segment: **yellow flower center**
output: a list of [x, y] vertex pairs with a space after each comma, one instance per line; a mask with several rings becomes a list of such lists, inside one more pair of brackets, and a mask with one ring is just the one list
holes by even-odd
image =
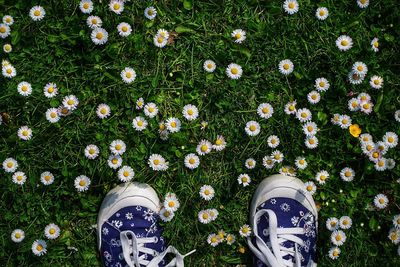
[[248, 181], [248, 177], [247, 176], [243, 176], [242, 178], [242, 182], [245, 183], [249, 182]]
[[194, 164], [195, 163], [195, 159], [191, 158], [190, 157], [189, 162], [190, 164]]
[[249, 127], [250, 131], [255, 131], [256, 130], [256, 126], [254, 125], [252, 125]]
[[241, 38], [241, 34], [240, 33], [236, 33], [235, 36], [236, 39], [240, 39]]
[[22, 135], [26, 137], [27, 136], [29, 135], [29, 132], [26, 130], [25, 129], [22, 133]]
[[379, 157], [379, 153], [378, 152], [374, 152], [372, 155], [373, 158], [378, 158]]
[[312, 191], [313, 187], [312, 185], [309, 185], [306, 187], [307, 191]]
[[207, 66], [208, 69], [210, 69], [214, 66], [210, 63], [208, 63]]
[[102, 109], [101, 107], [100, 113], [104, 115], [107, 113], [107, 109], [103, 107]]
[[[125, 76], [127, 77], [125, 78], [131, 78], [132, 77], [132, 73], [130, 72], [126, 72]], [[138, 105], [141, 105], [143, 103], [139, 102]]]
[[17, 175], [17, 180], [20, 181], [23, 179], [23, 176], [19, 175], [18, 177]]
[[290, 105], [289, 108], [290, 111], [294, 111], [295, 110], [295, 106], [294, 105]]
[[148, 110], [151, 114], [152, 113], [155, 111], [155, 108], [153, 107], [149, 107]]
[[15, 232], [15, 236], [14, 234], [15, 238], [19, 239], [20, 237], [21, 239], [22, 234], [21, 236], [21, 233], [17, 232], [16, 234]]
[[14, 165], [13, 162], [8, 162], [7, 165], [8, 168], [14, 167], [12, 166]]
[[89, 7], [89, 3], [87, 2], [86, 1], [83, 5], [84, 10], [85, 9], [88, 9]]
[[269, 159], [267, 161], [266, 159], [266, 163], [269, 165], [272, 165], [272, 161], [273, 160]]
[[321, 82], [323, 81], [319, 82], [319, 86], [321, 87], [325, 87], [325, 82]]
[[303, 118], [307, 118], [307, 113], [303, 112], [301, 114], [302, 119]]
[[153, 15], [153, 10], [149, 9], [151, 10], [148, 10], [148, 15], [151, 16]]
[[269, 109], [266, 107], [265, 106], [262, 110], [263, 113], [265, 114], [269, 113]]
[[350, 177], [351, 176], [351, 172], [350, 171], [346, 171], [345, 174], [346, 177]]
[[66, 108], [62, 108], [61, 113], [64, 114], [68, 114], [69, 110]]
[[155, 159], [154, 161], [153, 159], [153, 164], [155, 165], [159, 165], [160, 164], [160, 160], [159, 159]]
[[319, 14], [321, 17], [325, 15], [325, 11], [324, 10], [320, 10], [319, 13]]
[[128, 171], [124, 171], [123, 174], [124, 177], [128, 177], [129, 176], [129, 172]]
[[324, 181], [324, 179], [325, 181], [327, 177], [325, 175], [321, 175], [320, 178], [320, 180]]
[[34, 16], [40, 16], [41, 13], [40, 10], [35, 10], [34, 12]]
[[96, 37], [99, 41], [100, 40], [103, 38], [103, 33], [102, 32], [98, 32], [96, 35]]
[[92, 24], [96, 25], [97, 23], [97, 19], [93, 19], [91, 20]]
[[7, 17], [6, 20], [7, 23], [10, 23], [11, 22], [11, 18], [9, 17]]
[[350, 43], [346, 40], [342, 40], [341, 43], [342, 46], [346, 46]]
[[391, 136], [390, 137], [389, 136], [387, 140], [389, 143], [393, 143], [394, 142], [394, 138]]
[[302, 165], [306, 162], [304, 161], [306, 160], [302, 159], [298, 161], [300, 162], [299, 163]]
[[124, 26], [121, 28], [123, 32], [127, 32], [128, 31], [128, 27], [126, 26]]
[[281, 156], [280, 154], [276, 154], [275, 156], [274, 154], [274, 159], [277, 160], [278, 160], [282, 157]]
[[164, 211], [164, 215], [165, 217], [169, 217], [170, 216], [170, 212], [168, 211]]
[[350, 223], [346, 220], [343, 220], [342, 224], [344, 225], [348, 225]]
[[162, 37], [158, 37], [157, 40], [157, 42], [161, 44], [162, 42], [163, 44], [164, 38]]
[[254, 162], [252, 161], [248, 161], [248, 165], [251, 166], [255, 165], [254, 164]]
[[233, 237], [230, 235], [229, 234], [226, 238], [227, 242], [232, 242], [233, 241]]
[[341, 235], [336, 235], [335, 239], [337, 240], [335, 241], [341, 241], [342, 239]]
[[313, 127], [312, 126], [308, 126], [307, 129], [310, 133], [311, 132], [313, 131]]
[[95, 153], [95, 149], [94, 148], [90, 148], [89, 150], [89, 154], [94, 154]]
[[385, 202], [386, 201], [382, 198], [381, 198], [377, 201], [381, 204], [384, 204]]
[[170, 125], [172, 128], [176, 128], [177, 127], [177, 123], [174, 121], [170, 123]]
[[348, 120], [347, 119], [343, 119], [342, 122], [343, 124], [347, 124]]
[[335, 221], [331, 221], [330, 223], [331, 227], [336, 227], [336, 222]]
[[333, 254], [334, 258], [335, 257], [339, 256], [339, 252], [336, 250], [334, 250], [332, 254]]
[[288, 65], [290, 64], [286, 63], [283, 65], [283, 68], [284, 70], [288, 70], [290, 66]]
[[208, 146], [205, 144], [204, 143], [201, 147], [201, 151], [204, 152], [206, 152], [208, 150]]
[[4, 47], [6, 51], [10, 51], [11, 49], [11, 45], [7, 44], [4, 46]]
[[391, 232], [390, 239], [394, 241], [398, 239], [398, 236], [396, 232], [393, 232], [392, 234]]
[[51, 118], [56, 118], [57, 116], [58, 115], [54, 112], [53, 111], [50, 115]]
[[310, 140], [309, 138], [309, 144], [315, 144], [315, 140], [311, 138]]
[[52, 235], [56, 233], [54, 232], [56, 232], [54, 228], [51, 228], [49, 231], [49, 233]]
[[120, 4], [116, 3], [113, 5], [114, 10], [119, 10], [120, 8]]
[[50, 87], [47, 89], [48, 93], [53, 93], [54, 92], [54, 88], [52, 87]]
[[6, 70], [7, 74], [11, 74], [12, 72], [12, 70], [13, 69], [9, 68]]
[[378, 41], [375, 41], [373, 44], [374, 47], [377, 48], [379, 47], [379, 45]]
[[374, 148], [373, 147], [372, 145], [367, 145], [366, 149], [368, 150], [366, 151], [370, 151]]
[[215, 144], [219, 146], [223, 144], [221, 143], [223, 143], [221, 139], [217, 139], [215, 143]]
[[80, 180], [79, 183], [79, 185], [83, 187], [83, 186], [87, 185], [86, 184], [85, 180]]
[[272, 139], [271, 142], [271, 144], [276, 144], [277, 140], [276, 139]]
[[238, 74], [238, 69], [234, 67], [234, 68], [231, 69], [231, 73], [234, 75]]
[[160, 122], [159, 128], [161, 131], [165, 130], [165, 124], [161, 123]]
[[295, 4], [292, 2], [291, 1], [288, 5], [289, 8], [292, 9], [295, 7]]
[[111, 160], [113, 161], [112, 162], [113, 164], [117, 164], [118, 162], [119, 161], [115, 158]]
[[210, 192], [207, 188], [204, 192], [204, 195], [208, 195], [206, 196], [210, 195]]
[[46, 181], [50, 181], [51, 180], [51, 176], [47, 175], [44, 177], [45, 182]]
[[42, 251], [43, 250], [43, 246], [39, 244], [36, 246], [36, 250], [38, 251]]
[[206, 213], [204, 213], [203, 212], [202, 217], [204, 220], [208, 219], [209, 215]]
[[118, 150], [119, 150], [123, 147], [122, 146], [121, 144], [117, 144], [116, 146], [115, 144], [115, 149]]
[[211, 243], [216, 243], [218, 239], [216, 238], [218, 237], [214, 236], [211, 238]]
[[25, 92], [28, 90], [28, 87], [25, 85], [24, 84], [21, 88], [22, 91]]
[[378, 166], [380, 167], [384, 166], [384, 162], [382, 161], [378, 161]]
[[314, 94], [310, 97], [314, 100], [318, 99], [317, 98], [317, 95], [315, 94]]
[[0, 33], [5, 33], [6, 32], [6, 28], [4, 27], [0, 27]]
[[360, 64], [357, 68], [358, 71], [363, 71], [363, 66], [361, 65]]
[[143, 121], [139, 120], [137, 123], [139, 127], [140, 125], [140, 127], [143, 126]]
[[353, 108], [355, 108], [359, 105], [358, 104], [357, 102], [352, 102], [352, 104], [351, 104]]
[[190, 116], [194, 114], [194, 111], [191, 109], [190, 108], [187, 112], [189, 116], [190, 114]]
[[75, 103], [75, 101], [71, 99], [70, 98], [67, 102], [68, 105], [74, 105]]

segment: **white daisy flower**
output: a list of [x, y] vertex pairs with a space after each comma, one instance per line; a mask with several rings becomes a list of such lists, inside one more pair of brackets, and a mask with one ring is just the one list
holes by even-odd
[[263, 161], [263, 166], [267, 169], [272, 169], [274, 166], [275, 162], [273, 158], [269, 156], [265, 156], [264, 158], [263, 156], [262, 163]]
[[67, 108], [69, 110], [75, 110], [77, 107], [79, 103], [79, 102], [78, 98], [74, 95], [69, 95], [64, 97], [62, 102], [63, 106]]
[[112, 141], [109, 147], [110, 151], [115, 155], [122, 155], [126, 150], [126, 144], [121, 140], [117, 139], [117, 140]]
[[[157, 154], [153, 154], [149, 157], [148, 162], [149, 166], [155, 171], [166, 171], [168, 168], [169, 162], [166, 161], [161, 155]], [[168, 211], [168, 208], [167, 209]]]
[[99, 29], [102, 25], [102, 23], [103, 23], [101, 18], [100, 17], [91, 15], [87, 18], [86, 23], [87, 24], [89, 28], [94, 29], [99, 27]]
[[109, 7], [110, 11], [111, 11], [119, 15], [120, 14], [123, 12], [124, 8], [124, 1], [118, 0], [111, 0], [109, 4]]
[[258, 106], [257, 111], [258, 114], [261, 118], [268, 119], [273, 115], [274, 111], [273, 107], [268, 103], [263, 103]]
[[3, 39], [7, 37], [11, 34], [11, 30], [9, 26], [7, 24], [1, 23], [0, 26], [0, 38], [4, 38]]
[[355, 175], [355, 173], [353, 169], [348, 167], [346, 167], [342, 169], [340, 173], [340, 176], [343, 181], [350, 182], [354, 179]]
[[400, 229], [400, 214], [394, 216], [392, 221], [394, 226], [396, 229]]
[[95, 145], [91, 144], [87, 146], [86, 147], [84, 151], [85, 157], [89, 159], [94, 159], [98, 157], [99, 153], [100, 152], [98, 147]]
[[302, 128], [305, 135], [308, 136], [315, 136], [317, 134], [318, 128], [317, 124], [311, 121], [307, 121], [309, 122], [304, 123]]
[[[12, 78], [16, 76], [17, 74], [16, 69], [11, 65], [6, 65], [8, 66], [3, 66], [2, 69], [2, 75], [7, 78]], [[0, 25], [0, 29], [1, 31], [1, 27]]]
[[315, 81], [315, 85], [314, 85], [317, 90], [317, 91], [322, 92], [324, 92], [328, 90], [330, 86], [330, 85], [329, 81], [325, 78], [321, 77], [322, 78], [317, 78]]
[[289, 166], [285, 165], [287, 166], [283, 166], [279, 169], [279, 173], [285, 175], [295, 177], [296, 173], [296, 171], [293, 167]]
[[231, 234], [227, 234], [226, 237], [226, 241], [228, 245], [232, 245], [236, 240], [236, 239], [235, 235]]
[[346, 51], [352, 48], [353, 44], [353, 43], [352, 39], [348, 36], [344, 35], [342, 35], [338, 37], [336, 41], [336, 45], [340, 51]]
[[147, 128], [148, 123], [143, 117], [139, 116], [137, 116], [137, 117], [133, 119], [132, 123], [132, 127], [137, 131], [142, 131]]
[[198, 212], [198, 218], [199, 222], [204, 223], [202, 224], [207, 224], [211, 222], [211, 217], [208, 210], [202, 210]]
[[190, 104], [183, 106], [183, 110], [182, 113], [185, 118], [190, 121], [197, 119], [198, 115], [199, 115], [198, 108], [195, 106]]
[[203, 67], [205, 71], [211, 73], [215, 71], [216, 67], [216, 63], [214, 61], [210, 60], [206, 60], [203, 64]]
[[297, 111], [296, 107], [297, 103], [295, 99], [294, 101], [290, 102], [288, 102], [285, 106], [284, 110], [286, 114], [291, 115], [296, 114]]
[[368, 7], [369, 3], [369, 0], [357, 0], [357, 4], [360, 8], [364, 8]]
[[358, 111], [360, 108], [359, 100], [357, 98], [353, 98], [349, 100], [348, 103], [348, 109], [351, 111]]
[[389, 241], [390, 239], [392, 243], [396, 245], [400, 243], [400, 230], [395, 228], [391, 228], [388, 235]]
[[43, 7], [39, 6], [35, 6], [31, 8], [29, 14], [33, 21], [39, 21], [43, 19], [46, 13]]
[[315, 136], [308, 136], [306, 137], [304, 142], [307, 148], [312, 149], [316, 148], [317, 147], [319, 142], [317, 137]]
[[339, 220], [335, 217], [331, 217], [327, 219], [326, 224], [326, 228], [330, 231], [334, 231], [338, 229], [339, 229]]
[[2, 18], [3, 23], [9, 26], [13, 25], [14, 21], [13, 17], [9, 15], [7, 15], [3, 16], [3, 20]]
[[305, 157], [297, 157], [295, 161], [295, 164], [298, 169], [305, 169], [308, 165], [307, 161], [306, 161]]
[[222, 135], [218, 135], [215, 142], [212, 146], [212, 150], [213, 149], [217, 151], [221, 151], [225, 149], [226, 147], [226, 143], [225, 139]]
[[366, 133], [362, 134], [359, 137], [360, 142], [363, 143], [369, 142], [373, 142], [373, 138], [370, 134]]
[[46, 85], [43, 90], [44, 94], [47, 98], [51, 98], [57, 95], [58, 93], [58, 89], [56, 84], [54, 83], [50, 83], [46, 84]]
[[268, 137], [267, 142], [269, 147], [272, 148], [277, 148], [275, 147], [279, 146], [280, 142], [280, 138], [279, 140], [278, 136], [274, 135], [272, 135]]
[[234, 79], [239, 79], [242, 75], [243, 71], [241, 66], [237, 64], [233, 63], [230, 63], [226, 69], [226, 73], [229, 78]]
[[108, 40], [108, 33], [105, 29], [98, 27], [97, 27], [93, 29], [91, 33], [91, 38], [92, 42], [96, 45], [101, 45], [105, 44]]
[[310, 110], [306, 108], [300, 108], [302, 109], [298, 109], [296, 113], [296, 117], [300, 122], [304, 122], [311, 121], [312, 119], [312, 115]]
[[12, 180], [15, 184], [22, 185], [25, 183], [27, 178], [24, 172], [18, 171], [19, 172], [15, 172], [12, 177]]
[[158, 108], [155, 103], [150, 102], [148, 103], [144, 106], [144, 113], [147, 117], [152, 118], [153, 118], [157, 115], [159, 110], [158, 109]]
[[284, 156], [283, 153], [278, 150], [276, 150], [271, 153], [271, 157], [275, 163], [280, 163], [284, 160]]
[[321, 20], [325, 20], [328, 17], [329, 13], [327, 8], [325, 7], [319, 7], [316, 11], [315, 16], [316, 14], [317, 19]]
[[299, 5], [297, 1], [295, 0], [285, 0], [285, 2], [283, 4], [284, 11], [290, 15], [292, 15], [299, 11]]
[[13, 158], [7, 158], [3, 161], [2, 165], [5, 172], [10, 173], [14, 173], [18, 167], [18, 162]]
[[386, 208], [389, 202], [389, 201], [386, 195], [382, 194], [379, 194], [374, 197], [374, 204], [377, 209], [382, 209]]
[[319, 172], [315, 175], [315, 180], [321, 185], [325, 184], [327, 179], [329, 178], [329, 173], [327, 171], [323, 170]]
[[168, 42], [168, 37], [165, 37], [159, 34], [156, 34], [153, 39], [153, 42], [156, 47], [162, 48], [166, 46]]
[[207, 243], [211, 245], [212, 247], [216, 247], [217, 245], [221, 243], [221, 241], [217, 234], [211, 233], [213, 234], [209, 234], [207, 238]]
[[315, 184], [313, 183], [315, 182], [309, 181], [305, 183], [304, 182], [304, 186], [305, 190], [304, 191], [312, 195], [315, 193], [317, 188]]
[[[127, 67], [121, 71], [120, 75], [123, 81], [128, 84], [133, 83], [136, 78], [136, 73], [133, 68]], [[142, 101], [143, 106], [144, 105], [144, 101]]]
[[143, 98], [139, 98], [136, 102], [136, 109], [139, 110], [143, 108], [145, 104], [144, 100]]
[[245, 162], [245, 167], [248, 169], [254, 169], [256, 165], [256, 161], [252, 158], [248, 158]]
[[360, 75], [354, 72], [355, 71], [350, 71], [348, 75], [349, 82], [352, 84], [356, 85], [360, 84], [364, 81], [365, 77], [365, 75]]
[[400, 122], [400, 110], [396, 110], [394, 114], [394, 117], [397, 122]]
[[132, 28], [130, 24], [124, 22], [117, 24], [117, 29], [120, 36], [125, 37], [129, 36], [132, 32]]
[[331, 241], [334, 245], [339, 246], [343, 245], [346, 240], [346, 234], [341, 230], [336, 230], [332, 232], [331, 237]]
[[174, 193], [168, 192], [170, 193], [167, 193], [164, 199], [163, 205], [164, 203], [164, 208], [168, 211], [172, 212], [176, 212], [180, 206], [180, 203], [175, 193]]
[[25, 232], [21, 229], [15, 229], [11, 234], [11, 238], [13, 242], [18, 243], [22, 242], [24, 240], [25, 236]]
[[196, 148], [196, 151], [198, 155], [203, 156], [210, 153], [212, 149], [212, 143], [207, 140], [204, 139], [200, 141]]
[[364, 75], [366, 75], [368, 71], [367, 65], [365, 63], [361, 62], [355, 62], [352, 67], [352, 71], [357, 74], [361, 76]]
[[117, 169], [122, 165], [122, 161], [123, 161], [121, 156], [119, 155], [110, 155], [107, 162], [108, 162], [108, 166], [113, 169]]
[[242, 187], [244, 187], [248, 186], [251, 182], [251, 179], [249, 175], [247, 174], [240, 174], [237, 179], [239, 184], [244, 186]]
[[292, 73], [294, 69], [294, 65], [292, 61], [288, 59], [286, 59], [279, 62], [278, 68], [281, 74], [288, 75]]
[[145, 17], [150, 20], [152, 20], [156, 17], [157, 13], [156, 9], [152, 6], [148, 7], [147, 7], [144, 12]]
[[387, 147], [392, 148], [396, 147], [398, 144], [398, 135], [396, 133], [392, 132], [386, 132], [382, 139], [383, 141], [387, 146]]
[[160, 211], [159, 215], [162, 221], [164, 222], [168, 222], [172, 220], [174, 216], [174, 212], [169, 211], [164, 208], [166, 207], [162, 207], [162, 209]]
[[386, 161], [386, 167], [388, 170], [392, 170], [396, 165], [396, 164], [395, 160], [391, 158], [387, 158]]
[[309, 94], [308, 92], [307, 99], [310, 104], [315, 104], [319, 103], [321, 98], [320, 93], [317, 93], [319, 92], [313, 90]]
[[381, 89], [383, 85], [383, 78], [379, 76], [374, 75], [374, 76], [371, 77], [370, 82], [369, 82], [371, 87], [374, 89]]
[[379, 39], [377, 38], [373, 38], [371, 41], [371, 47], [374, 52], [378, 52], [379, 50]]
[[252, 231], [251, 227], [249, 225], [245, 224], [246, 225], [241, 226], [239, 232], [240, 236], [245, 237], [247, 237], [251, 235]]
[[72, 114], [72, 110], [69, 109], [63, 105], [62, 105], [57, 108], [59, 116], [64, 117], [68, 116]]
[[8, 53], [12, 52], [12, 48], [11, 44], [4, 44], [3, 47], [3, 51], [6, 53]]
[[339, 116], [338, 125], [343, 129], [347, 129], [352, 123], [352, 122], [351, 118], [347, 115], [341, 115]]
[[[385, 155], [387, 152], [389, 148], [389, 147], [385, 141], [384, 143], [385, 139], [384, 138], [384, 141], [378, 141], [375, 145], [375, 149], [379, 151], [381, 155]], [[389, 131], [390, 138], [392, 133], [390, 132]], [[393, 139], [390, 139], [390, 141], [393, 141]], [[397, 135], [396, 136], [397, 138]]]
[[58, 238], [60, 234], [60, 230], [59, 226], [53, 223], [51, 223], [46, 226], [44, 231], [45, 235], [48, 239], [56, 239]]
[[340, 228], [345, 230], [351, 228], [352, 224], [352, 219], [348, 216], [342, 216], [339, 221], [339, 224]]
[[244, 30], [240, 29], [238, 29], [234, 30], [231, 34], [231, 38], [232, 36], [235, 40], [235, 43], [241, 44], [246, 38], [246, 32]]
[[179, 132], [181, 127], [181, 121], [177, 118], [171, 117], [166, 120], [166, 124], [167, 130], [171, 133]]
[[43, 172], [40, 177], [40, 181], [45, 185], [51, 185], [54, 181], [54, 176], [51, 172], [45, 171], [47, 172]]
[[200, 163], [200, 159], [199, 158], [196, 154], [192, 153], [186, 155], [184, 159], [184, 163], [186, 167], [192, 170], [198, 167]]
[[135, 174], [133, 170], [130, 166], [122, 166], [118, 171], [118, 177], [120, 181], [125, 182], [129, 182], [133, 178]]
[[251, 136], [255, 136], [259, 134], [260, 132], [260, 124], [258, 122], [254, 121], [250, 121], [246, 123], [245, 132], [246, 130], [247, 135]]
[[211, 221], [215, 221], [217, 218], [219, 214], [219, 212], [214, 208], [210, 209], [207, 210], [210, 216]]
[[361, 102], [360, 105], [360, 111], [365, 112], [363, 113], [370, 114], [373, 110], [373, 106], [375, 105], [371, 102]]
[[90, 0], [81, 0], [79, 6], [80, 9], [82, 13], [86, 14], [90, 14], [93, 10], [94, 6], [93, 8], [93, 2]]
[[26, 141], [26, 140], [30, 140], [32, 137], [32, 130], [27, 126], [24, 126], [20, 127], [17, 134], [19, 138]]
[[47, 250], [47, 245], [45, 241], [40, 239], [33, 241], [33, 243], [31, 249], [33, 253], [37, 256], [41, 256], [45, 254], [46, 254]]
[[111, 114], [111, 109], [107, 104], [103, 103], [101, 104], [99, 104], [96, 110], [96, 115], [97, 113], [98, 118], [103, 119], [104, 119], [110, 116]]
[[199, 193], [201, 198], [207, 201], [209, 201], [214, 197], [215, 193], [215, 192], [212, 186], [208, 185], [203, 185], [200, 189]]
[[88, 177], [84, 175], [81, 175], [77, 177], [76, 178], [74, 181], [75, 188], [76, 188], [78, 192], [83, 192], [88, 190], [91, 183], [91, 181]]
[[331, 248], [330, 249], [328, 253], [328, 256], [333, 260], [335, 260], [340, 256], [341, 252], [340, 248], [336, 246]]
[[375, 170], [379, 171], [383, 171], [387, 170], [387, 162], [385, 158], [379, 158], [375, 163], [374, 168], [375, 166]]
[[29, 96], [32, 92], [32, 88], [30, 83], [26, 82], [22, 82], [18, 84], [17, 89], [19, 94], [23, 96]]
[[46, 111], [45, 116], [46, 114], [46, 119], [51, 123], [55, 123], [59, 121], [60, 119], [59, 112], [58, 114], [58, 109], [56, 108], [50, 108]]
[[169, 37], [169, 32], [167, 30], [163, 29], [159, 29], [157, 32], [157, 36], [158, 35], [166, 39], [170, 38]]

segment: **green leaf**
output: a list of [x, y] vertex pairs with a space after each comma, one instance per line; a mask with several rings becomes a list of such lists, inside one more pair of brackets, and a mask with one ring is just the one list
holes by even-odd
[[383, 100], [383, 93], [381, 93], [378, 98], [378, 99], [374, 108], [374, 112], [377, 113], [378, 113], [379, 110]]
[[177, 26], [175, 29], [176, 32], [179, 33], [191, 33], [196, 32], [192, 29], [184, 26]]
[[377, 220], [373, 217], [372, 217], [369, 222], [369, 226], [371, 230], [373, 230], [377, 229], [378, 224]]
[[14, 45], [15, 45], [20, 41], [21, 37], [21, 33], [18, 31], [12, 31], [11, 34], [11, 44]]
[[191, 10], [193, 6], [192, 0], [184, 0], [183, 3], [184, 8], [188, 10]]

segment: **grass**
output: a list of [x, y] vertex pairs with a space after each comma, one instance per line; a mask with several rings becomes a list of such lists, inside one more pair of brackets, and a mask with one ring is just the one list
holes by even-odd
[[[136, 171], [135, 180], [151, 184], [161, 196], [170, 191], [177, 193], [182, 204], [173, 221], [164, 225], [166, 239], [183, 253], [196, 248], [197, 252], [185, 260], [187, 266], [227, 266], [250, 263], [251, 257], [249, 250], [242, 254], [237, 251], [240, 246], [247, 247], [244, 239], [239, 237], [238, 230], [248, 219], [249, 202], [257, 185], [264, 177], [277, 172], [280, 166], [268, 171], [260, 165], [262, 157], [271, 153], [266, 140], [271, 133], [279, 136], [286, 164], [292, 165], [297, 156], [304, 155], [310, 165], [304, 170], [299, 170], [297, 176], [304, 181], [311, 180], [319, 170], [326, 169], [331, 175], [326, 185], [319, 187], [314, 197], [321, 206], [318, 251], [320, 266], [395, 266], [400, 264], [397, 247], [386, 237], [394, 214], [399, 214], [400, 186], [396, 181], [400, 174], [399, 163], [392, 171], [378, 172], [362, 153], [357, 139], [329, 122], [333, 113], [347, 114], [377, 141], [386, 131], [400, 133], [400, 129], [392, 114], [400, 107], [399, 90], [399, 40], [398, 3], [392, 0], [372, 1], [367, 9], [359, 9], [355, 1], [300, 1], [300, 11], [292, 16], [285, 15], [281, 7], [282, 1], [191, 1], [154, 1], [158, 14], [154, 21], [145, 20], [143, 12], [148, 3], [144, 1], [129, 2], [123, 14], [118, 16], [108, 10], [107, 1], [96, 2], [94, 13], [102, 18], [104, 27], [110, 34], [108, 44], [98, 47], [91, 42], [89, 29], [85, 24], [86, 16], [80, 12], [77, 1], [49, 1], [1, 0], [0, 16], [11, 14], [15, 20], [11, 36], [0, 43], [12, 42], [13, 50], [10, 54], [0, 53], [1, 60], [8, 58], [19, 74], [10, 80], [1, 77], [0, 111], [7, 119], [0, 127], [0, 160], [10, 157], [16, 158], [29, 179], [22, 187], [12, 183], [11, 175], [1, 172], [0, 231], [0, 262], [2, 266], [96, 266], [100, 264], [96, 246], [96, 230], [92, 228], [96, 221], [98, 209], [105, 194], [119, 182], [116, 174], [107, 166], [108, 146], [113, 139], [123, 139], [129, 147], [122, 160]], [[282, 112], [284, 105], [295, 98], [299, 107], [309, 107], [320, 129], [318, 149], [312, 150], [305, 149], [300, 122]], [[332, 216], [338, 217], [348, 214], [353, 220], [354, 226], [346, 232], [348, 239], [337, 262], [327, 258], [330, 232], [325, 229], [325, 220]], [[192, 123], [184, 122], [182, 131], [171, 135], [167, 142], [160, 140], [157, 132], [159, 120], [172, 116], [181, 116], [182, 107], [189, 103], [198, 105], [201, 117]], [[201, 158], [201, 167], [191, 172], [183, 166], [183, 156], [194, 151], [200, 139], [214, 140], [219, 133], [228, 140], [227, 149]], [[160, 113], [156, 120], [151, 118], [149, 128], [140, 134], [131, 127], [131, 120], [141, 112], [135, 110], [135, 101], [140, 97], [159, 106]], [[75, 94], [81, 103], [74, 113], [54, 125], [46, 121], [44, 114], [49, 107], [57, 107], [66, 94]], [[62, 231], [61, 238], [48, 242], [48, 253], [43, 257], [35, 257], [31, 251], [32, 241], [44, 237], [43, 228], [50, 222], [58, 223]], [[350, 93], [369, 92], [375, 105], [373, 114], [353, 113], [346, 108]], [[326, 77], [332, 85], [319, 104], [311, 106], [305, 98], [317, 77]], [[370, 71], [364, 84], [354, 86], [347, 82], [347, 74], [355, 61], [364, 61]], [[231, 246], [223, 244], [213, 248], [206, 243], [207, 235], [222, 229], [237, 236], [237, 242]], [[157, 173], [149, 169], [146, 162], [150, 153], [160, 153], [170, 161], [168, 172]], [[175, 32], [174, 43], [163, 49], [156, 48], [151, 40], [159, 27]], [[217, 208], [221, 214], [214, 223], [203, 225], [197, 221], [197, 211], [211, 207]], [[383, 192], [389, 196], [390, 206], [380, 212], [367, 209], [375, 195]], [[82, 173], [93, 179], [88, 193], [77, 193], [72, 181]], [[201, 201], [197, 193], [202, 184], [211, 184], [216, 190], [216, 198], [208, 203]], [[276, 111], [271, 119], [263, 121], [256, 115], [256, 107], [263, 102], [269, 102]], [[336, 38], [344, 33], [351, 36], [355, 44], [349, 52], [340, 52], [335, 45]], [[231, 62], [239, 63], [245, 72], [238, 81], [227, 79], [224, 71]], [[125, 66], [132, 66], [139, 75], [133, 84], [125, 85], [118, 75]], [[42, 4], [47, 14], [42, 22], [33, 22], [27, 14], [34, 4]], [[260, 136], [249, 138], [244, 131], [245, 123], [250, 120], [258, 120], [262, 127]], [[42, 89], [47, 82], [55, 82], [61, 90], [58, 98], [51, 100], [44, 97]], [[279, 61], [287, 58], [294, 62], [295, 72], [286, 78], [277, 71]], [[99, 146], [102, 155], [94, 161], [87, 160], [83, 153], [85, 146], [92, 143]], [[97, 119], [95, 112], [97, 105], [104, 102], [111, 106], [112, 116], [105, 120]], [[126, 39], [117, 35], [116, 24], [124, 21], [133, 25], [133, 34]], [[354, 182], [346, 183], [339, 178], [339, 171], [346, 166], [350, 166], [357, 172]], [[241, 45], [234, 44], [229, 34], [237, 27], [247, 31], [247, 40]], [[15, 90], [20, 81], [29, 81], [33, 87], [33, 94], [25, 99]], [[33, 128], [33, 138], [26, 142], [18, 139], [16, 133], [22, 124]], [[374, 74], [384, 77], [384, 90], [371, 90], [367, 81]], [[54, 184], [45, 188], [38, 179], [43, 171], [51, 171], [56, 177]], [[254, 181], [245, 189], [237, 184], [236, 178], [242, 172], [248, 172]], [[25, 229], [26, 237], [22, 243], [14, 244], [9, 235], [16, 228]], [[318, 21], [314, 15], [318, 6], [326, 6], [331, 14], [325, 22]], [[217, 64], [217, 71], [208, 75], [201, 69], [205, 59], [213, 59]], [[252, 172], [245, 169], [244, 161], [250, 157], [256, 158], [258, 165]], [[379, 37], [381, 48], [378, 53], [371, 52], [369, 43], [375, 37]], [[389, 150], [387, 157], [400, 161], [400, 155], [398, 148]], [[210, 123], [204, 131], [199, 128], [202, 119]], [[77, 252], [70, 250], [69, 246], [77, 247]]]

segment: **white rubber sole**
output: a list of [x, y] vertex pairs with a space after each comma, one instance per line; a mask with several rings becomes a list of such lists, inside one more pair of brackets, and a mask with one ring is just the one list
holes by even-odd
[[157, 194], [153, 188], [146, 184], [143, 183], [133, 182], [121, 184], [109, 191], [103, 201], [99, 211], [97, 223], [98, 247], [100, 251], [101, 245], [101, 228], [104, 222], [108, 220], [111, 216], [119, 210], [126, 207], [139, 205], [147, 208], [152, 210], [158, 214], [161, 208], [161, 204]]
[[[316, 221], [318, 220], [318, 214], [316, 206], [314, 201], [311, 195], [304, 192], [304, 183], [299, 179], [295, 177], [286, 176], [286, 175], [277, 174], [268, 177], [263, 180], [259, 185], [256, 190], [253, 196], [252, 202], [250, 208], [250, 219], [251, 225], [254, 220], [254, 216], [256, 212], [257, 207], [266, 201], [272, 198], [284, 197], [285, 198], [295, 199], [312, 212], [315, 217]], [[254, 228], [256, 226], [250, 225]]]

